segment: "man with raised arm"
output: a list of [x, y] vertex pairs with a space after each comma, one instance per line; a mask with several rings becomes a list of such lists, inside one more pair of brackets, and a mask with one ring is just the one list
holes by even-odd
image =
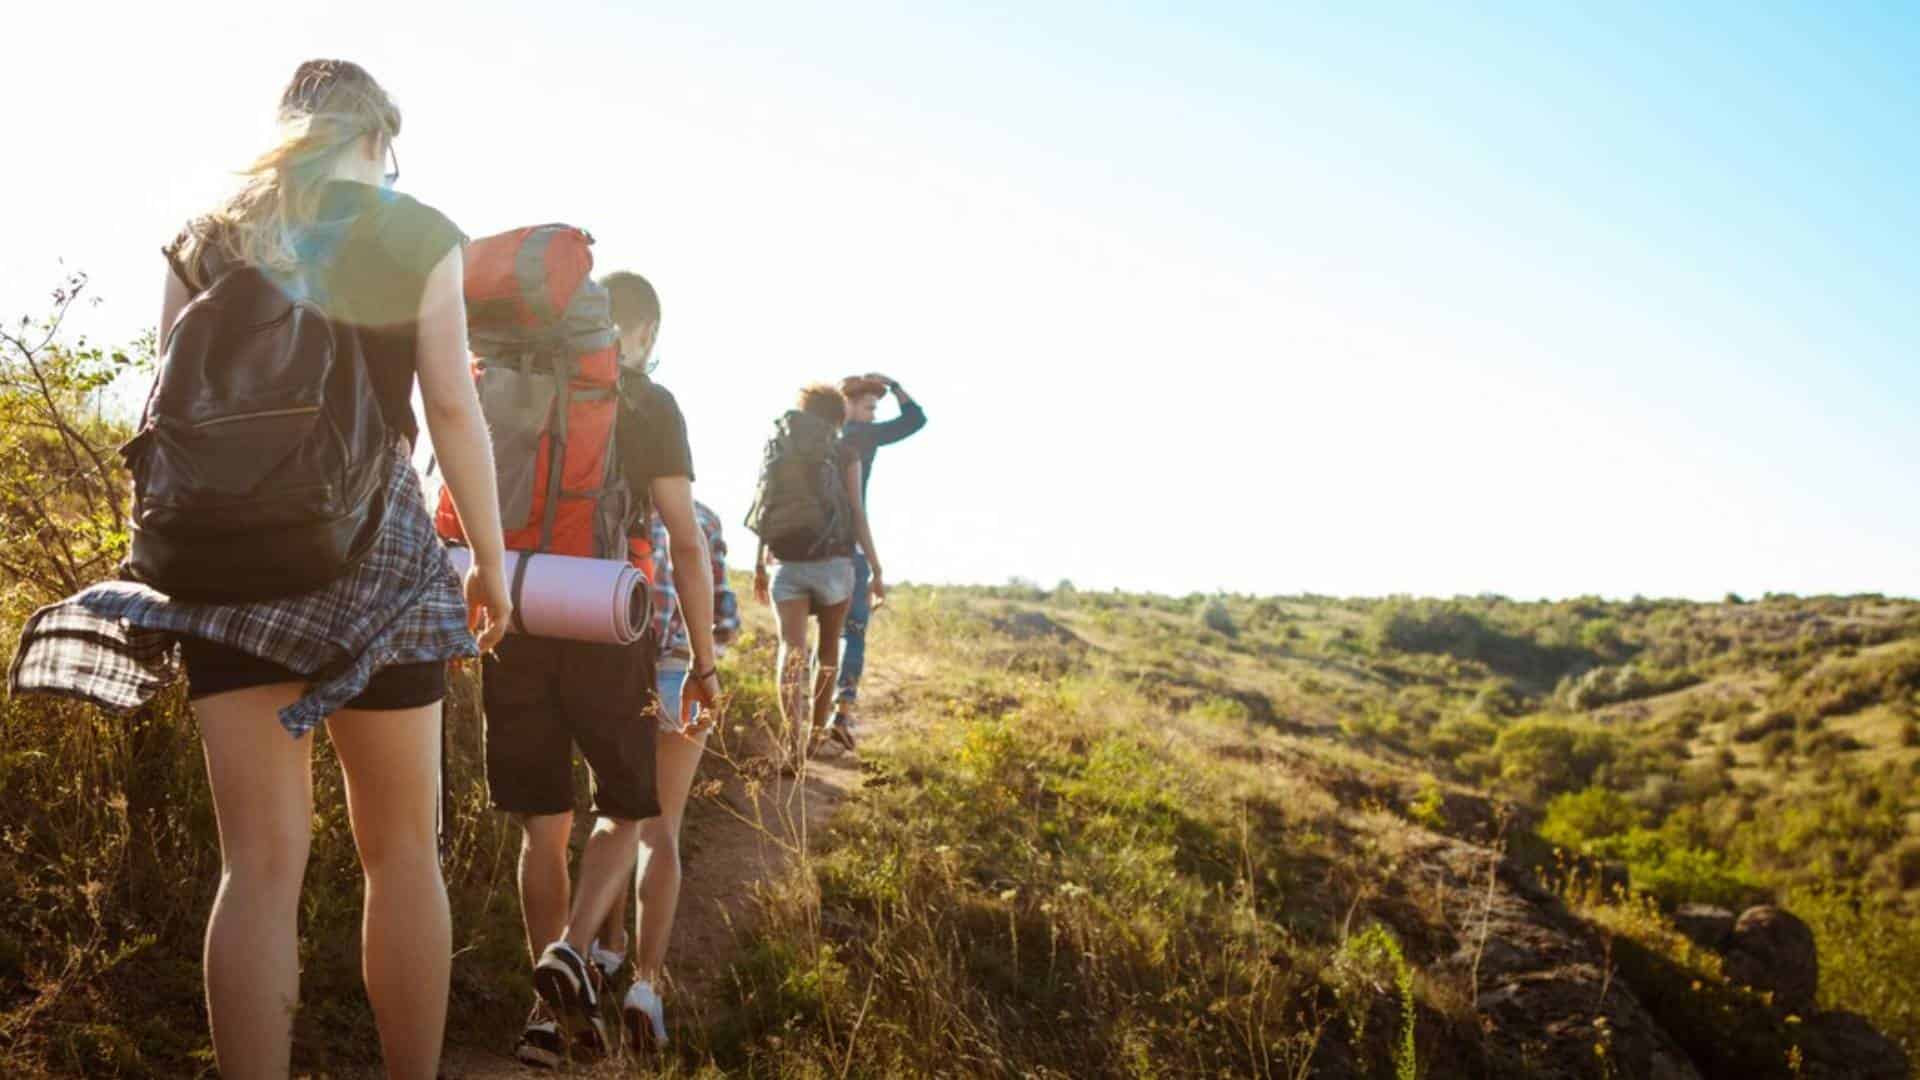
[[[861, 491], [863, 507], [878, 448], [902, 441], [921, 430], [926, 425], [926, 413], [897, 380], [883, 374], [871, 373], [844, 378], [839, 386], [847, 404], [847, 420], [842, 435], [843, 441], [858, 453], [861, 464]], [[870, 565], [866, 552], [856, 548], [854, 555], [855, 585], [843, 632], [843, 645], [835, 709], [826, 733], [850, 752], [857, 747], [857, 691], [864, 667], [866, 629], [873, 606], [869, 593]], [[886, 421], [874, 420], [881, 400], [891, 392], [898, 404], [898, 416]]]

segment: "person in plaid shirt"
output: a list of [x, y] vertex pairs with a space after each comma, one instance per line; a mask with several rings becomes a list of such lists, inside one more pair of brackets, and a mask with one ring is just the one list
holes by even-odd
[[[346, 801], [366, 883], [361, 965], [389, 1077], [434, 1077], [446, 1028], [452, 939], [435, 826], [440, 800], [446, 663], [493, 649], [513, 618], [490, 445], [465, 346], [462, 232], [440, 211], [394, 190], [400, 111], [369, 72], [345, 60], [313, 60], [300, 64], [279, 100], [279, 138], [247, 169], [238, 190], [188, 224], [168, 247], [157, 339], [165, 343], [190, 300], [236, 263], [288, 282], [325, 285], [305, 294], [336, 331], [354, 333], [391, 443], [385, 513], [369, 551], [335, 580], [298, 595], [196, 603], [128, 578], [102, 582], [36, 613], [25, 627], [10, 675], [12, 690], [69, 696], [130, 713], [183, 675], [205, 758], [223, 868], [205, 934], [204, 977], [215, 1064], [225, 1077], [287, 1076], [300, 981], [299, 914], [315, 813], [311, 763], [317, 728], [323, 725], [346, 780]], [[409, 459], [419, 428], [410, 401], [417, 385], [432, 445], [474, 552], [464, 583], [437, 536]]]
[[[662, 814], [642, 821], [634, 897], [639, 913], [639, 946], [635, 954], [634, 982], [657, 987], [682, 883], [678, 839], [686, 800], [705, 745], [707, 730], [691, 723], [698, 718], [698, 702], [689, 703], [689, 716], [681, 716], [681, 685], [693, 658], [684, 612], [675, 588], [666, 527], [657, 512], [651, 522], [654, 633], [659, 646], [657, 669], [659, 713], [655, 747], [656, 787]], [[694, 516], [707, 541], [713, 580], [713, 638], [716, 663], [739, 633], [741, 619], [737, 596], [728, 585], [721, 520], [712, 509], [695, 500]], [[623, 964], [628, 940], [624, 894], [606, 918], [590, 952], [605, 979], [610, 983]]]
[[[656, 637], [660, 647], [658, 669], [661, 673], [684, 670], [692, 659], [688, 634], [673, 582], [664, 524], [656, 513], [651, 523], [654, 570], [653, 607]], [[714, 633], [716, 657], [724, 656], [727, 646], [737, 637], [741, 622], [737, 598], [727, 582], [725, 564], [726, 551], [720, 518], [711, 508], [695, 500], [695, 520], [705, 534], [711, 555], [714, 587]], [[664, 673], [661, 679], [662, 731], [677, 732], [682, 728], [678, 714], [678, 682], [669, 690]]]

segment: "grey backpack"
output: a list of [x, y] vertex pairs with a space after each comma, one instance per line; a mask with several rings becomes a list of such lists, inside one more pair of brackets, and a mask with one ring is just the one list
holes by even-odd
[[841, 471], [839, 432], [827, 421], [798, 409], [782, 415], [765, 447], [756, 493], [745, 522], [776, 557], [784, 561], [810, 561], [852, 554], [854, 542], [852, 509]]

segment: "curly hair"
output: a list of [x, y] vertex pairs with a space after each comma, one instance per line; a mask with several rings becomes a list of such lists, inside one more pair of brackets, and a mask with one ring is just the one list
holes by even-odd
[[827, 383], [814, 383], [803, 387], [798, 396], [797, 406], [799, 410], [821, 418], [838, 427], [844, 424], [846, 417], [846, 400], [839, 389]]

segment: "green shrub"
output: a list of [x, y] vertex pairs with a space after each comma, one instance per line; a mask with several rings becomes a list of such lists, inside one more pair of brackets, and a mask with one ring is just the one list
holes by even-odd
[[1447, 824], [1444, 812], [1444, 795], [1435, 776], [1428, 775], [1423, 778], [1421, 786], [1415, 798], [1409, 803], [1408, 812], [1410, 819], [1430, 829], [1443, 831]]
[[1781, 706], [1798, 717], [1811, 719], [1851, 713], [1876, 703], [1900, 704], [1920, 688], [1920, 647], [1910, 647], [1886, 653], [1826, 662], [1795, 681], [1777, 697]]
[[1366, 1023], [1375, 997], [1391, 989], [1397, 991], [1401, 1012], [1401, 1030], [1392, 1050], [1396, 1080], [1415, 1080], [1418, 1074], [1415, 1036], [1417, 1015], [1413, 973], [1398, 939], [1384, 926], [1376, 922], [1342, 942], [1331, 967], [1336, 996], [1346, 1011], [1355, 1049], [1363, 1052]]
[[1598, 667], [1566, 682], [1560, 692], [1561, 697], [1572, 709], [1583, 710], [1668, 693], [1700, 682], [1698, 675], [1686, 669], [1670, 669], [1630, 663], [1618, 666]]
[[1465, 767], [1458, 759], [1469, 753], [1486, 750], [1494, 745], [1500, 732], [1499, 725], [1483, 716], [1472, 714], [1454, 714], [1442, 718], [1427, 732], [1422, 751], [1431, 757], [1443, 760], [1453, 760], [1456, 767]]
[[1731, 864], [1721, 852], [1702, 848], [1674, 845], [1645, 829], [1629, 832], [1626, 842], [1628, 871], [1633, 886], [1670, 906], [1691, 903], [1705, 903], [1737, 910], [1764, 898], [1764, 889], [1750, 873]]
[[1759, 749], [1761, 762], [1770, 767], [1779, 763], [1784, 758], [1791, 758], [1796, 742], [1792, 733], [1782, 730], [1770, 733], [1761, 740]]
[[1190, 712], [1195, 717], [1217, 723], [1243, 725], [1251, 721], [1251, 713], [1246, 704], [1235, 698], [1219, 696], [1211, 696], [1201, 700], [1191, 708]]
[[1229, 638], [1237, 636], [1238, 630], [1231, 613], [1226, 604], [1220, 598], [1213, 598], [1208, 600], [1200, 610], [1199, 619], [1206, 628]]
[[1609, 731], [1589, 722], [1537, 717], [1520, 720], [1500, 733], [1492, 750], [1499, 760], [1502, 779], [1535, 797], [1543, 798], [1588, 786], [1598, 771], [1614, 761], [1619, 753], [1618, 739]]
[[1623, 833], [1641, 825], [1645, 815], [1621, 794], [1602, 787], [1590, 787], [1580, 791], [1558, 795], [1549, 802], [1545, 818], [1538, 831], [1544, 840], [1578, 851], [1590, 842]]
[[1879, 896], [1837, 882], [1790, 891], [1784, 903], [1813, 929], [1820, 960], [1819, 1002], [1823, 1008], [1854, 1011], [1868, 1018], [1878, 1029], [1902, 1044], [1910, 1059], [1920, 1065], [1920, 918], [1894, 898]]

